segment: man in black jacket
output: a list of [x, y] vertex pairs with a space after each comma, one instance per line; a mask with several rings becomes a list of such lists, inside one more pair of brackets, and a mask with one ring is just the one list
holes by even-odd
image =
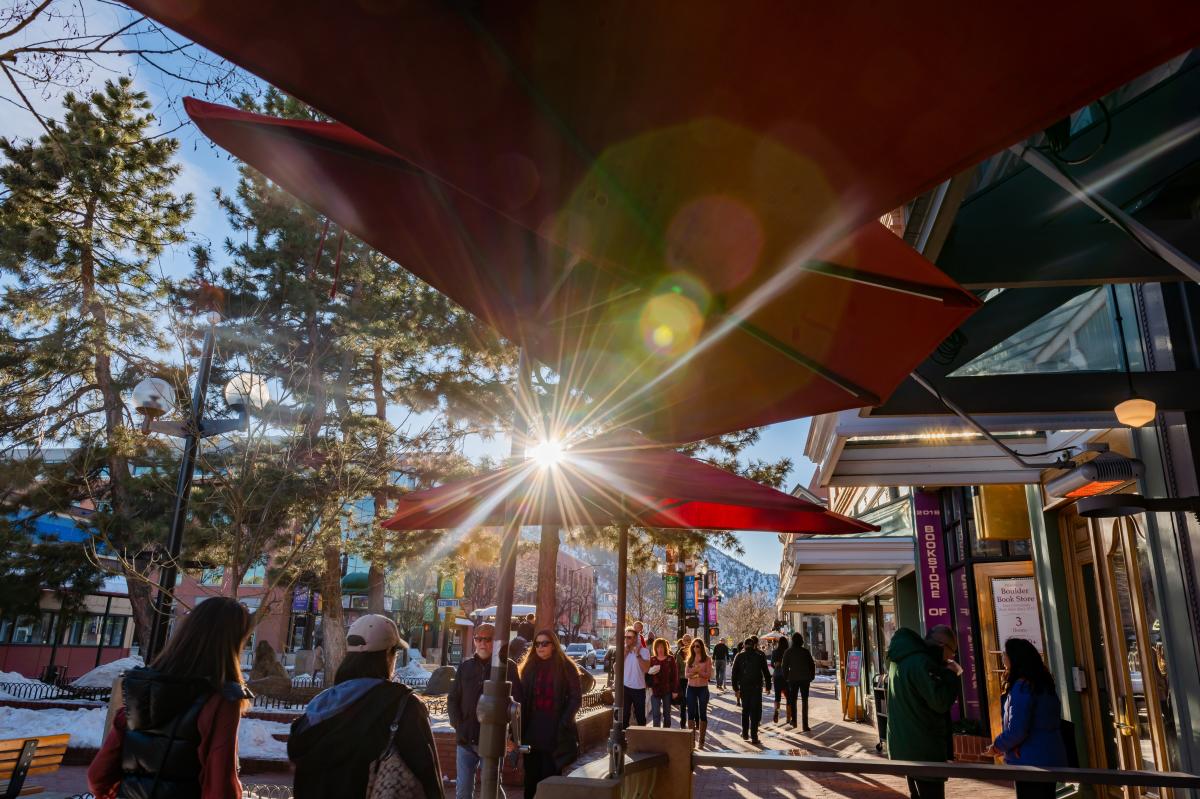
[[[494, 644], [494, 627], [490, 624], [481, 624], [474, 632], [475, 653], [473, 657], [463, 661], [459, 666], [447, 698], [447, 709], [451, 724], [456, 729], [456, 780], [456, 799], [471, 799], [476, 775], [482, 761], [478, 753], [480, 726], [477, 714], [477, 706], [483, 690], [484, 682], [489, 678]], [[517, 665], [508, 659], [508, 679], [512, 683], [513, 699], [519, 704], [522, 700], [522, 687], [517, 677]]]
[[741, 652], [734, 658], [731, 676], [731, 681], [742, 708], [742, 740], [749, 740], [756, 745], [761, 745], [758, 735], [762, 712], [762, 695], [771, 691], [771, 677], [766, 657], [758, 648], [759, 641], [756, 635], [747, 639]]
[[722, 638], [713, 649], [712, 656], [714, 662], [716, 685], [718, 690], [725, 690], [726, 671], [730, 655], [729, 647]]
[[794, 729], [797, 725], [797, 694], [802, 702], [802, 731], [810, 731], [808, 719], [810, 685], [815, 678], [815, 663], [810, 651], [806, 646], [802, 635], [797, 632], [792, 634], [792, 642], [785, 654], [782, 661], [783, 676], [787, 686], [787, 721]]

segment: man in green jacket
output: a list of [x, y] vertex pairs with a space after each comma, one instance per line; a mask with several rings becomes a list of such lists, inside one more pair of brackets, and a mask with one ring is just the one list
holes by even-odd
[[[925, 640], [909, 628], [900, 628], [895, 632], [888, 647], [887, 720], [888, 755], [891, 759], [938, 762], [952, 759], [952, 735], [949, 712], [960, 693], [962, 668], [952, 660], [957, 652], [957, 642], [953, 631], [944, 624], [930, 630]], [[945, 779], [908, 779], [911, 799], [945, 799]]]

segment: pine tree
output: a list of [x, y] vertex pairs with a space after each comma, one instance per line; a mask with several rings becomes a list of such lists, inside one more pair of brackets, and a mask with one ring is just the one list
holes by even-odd
[[[301, 409], [296, 429], [278, 434], [279, 448], [271, 457], [302, 476], [308, 503], [293, 519], [294, 530], [311, 529], [316, 533], [306, 551], [291, 562], [294, 570], [310, 572], [325, 597], [327, 630], [341, 625], [340, 588], [342, 555], [355, 552], [370, 559], [373, 602], [382, 604], [381, 567], [413, 555], [423, 557], [421, 568], [429, 568], [453, 550], [452, 541], [440, 546], [430, 533], [402, 537], [380, 529], [389, 501], [402, 490], [398, 482], [426, 485], [466, 471], [470, 466], [458, 451], [465, 434], [496, 428], [498, 409], [508, 410], [506, 381], [513, 353], [495, 334], [421, 281], [245, 166], [234, 194], [217, 193], [237, 236], [224, 244], [229, 265], [215, 269], [210, 252], [197, 252], [196, 277], [226, 288], [225, 362], [242, 362], [279, 383], [282, 404]], [[259, 105], [246, 100], [244, 106], [283, 117], [316, 119], [310, 108], [271, 90]], [[405, 414], [431, 413], [434, 421], [415, 430], [394, 428], [387, 414], [394, 408]], [[341, 636], [329, 635], [325, 639], [328, 668], [335, 668], [340, 658]], [[352, 503], [374, 498], [374, 512], [365, 524], [352, 510]]]
[[165, 290], [154, 271], [155, 259], [167, 248], [184, 240], [184, 225], [192, 214], [192, 197], [171, 190], [180, 168], [174, 161], [179, 142], [166, 136], [156, 137], [148, 99], [124, 78], [85, 98], [66, 94], [62, 122], [47, 120], [47, 132], [37, 141], [0, 140], [0, 181], [7, 191], [0, 201], [0, 276], [5, 277], [0, 313], [7, 323], [0, 333], [0, 438], [13, 447], [79, 443], [74, 467], [58, 474], [63, 500], [83, 498], [97, 509], [92, 521], [98, 538], [111, 552], [123, 556], [139, 638], [143, 640], [149, 620], [149, 585], [133, 564], [144, 543], [162, 534], [161, 519], [150, 515], [129, 466], [150, 447], [134, 432], [121, 394], [155, 368], [149, 363], [163, 343], [154, 317]]

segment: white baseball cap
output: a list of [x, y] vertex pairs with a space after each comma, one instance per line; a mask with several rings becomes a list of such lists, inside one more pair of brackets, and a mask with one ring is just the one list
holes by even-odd
[[360, 617], [350, 627], [347, 633], [347, 652], [375, 652], [389, 650], [401, 644], [398, 628], [393, 621], [381, 615], [371, 614]]

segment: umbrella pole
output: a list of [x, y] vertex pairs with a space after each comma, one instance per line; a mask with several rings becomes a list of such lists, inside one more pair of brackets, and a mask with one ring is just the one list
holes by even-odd
[[[497, 799], [500, 795], [500, 766], [505, 753], [506, 733], [510, 716], [511, 688], [507, 672], [507, 653], [511, 624], [517, 547], [521, 526], [510, 499], [504, 536], [502, 540], [493, 638], [494, 642], [490, 677], [485, 683], [476, 711], [481, 725], [478, 751], [481, 758], [481, 774], [480, 799]], [[529, 383], [529, 362], [523, 348], [518, 361], [515, 420], [520, 420], [524, 407], [524, 395]], [[517, 459], [525, 454], [524, 430], [519, 421], [515, 421], [510, 456]], [[458, 779], [470, 778], [458, 774]]]
[[619, 777], [624, 771], [624, 755], [626, 745], [623, 720], [624, 702], [624, 665], [625, 661], [624, 634], [627, 605], [627, 595], [628, 547], [629, 525], [624, 523], [619, 526], [618, 543], [617, 603], [616, 613], [617, 617], [616, 649], [614, 667], [615, 683], [613, 720], [609, 743], [609, 777]]

